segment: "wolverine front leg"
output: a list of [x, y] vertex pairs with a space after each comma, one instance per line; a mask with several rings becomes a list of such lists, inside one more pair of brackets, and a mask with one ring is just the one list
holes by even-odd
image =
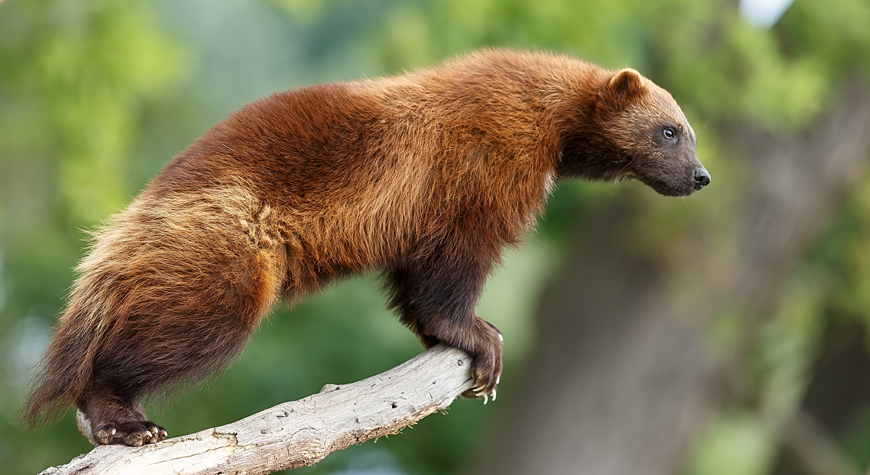
[[471, 370], [475, 385], [474, 390], [467, 392], [466, 396], [479, 397], [494, 394], [502, 369], [502, 338], [500, 332], [492, 325], [474, 314], [474, 307], [482, 291], [486, 277], [497, 256], [490, 256], [485, 253], [457, 252], [440, 251], [421, 259], [412, 260], [389, 271], [388, 283], [392, 292], [390, 306], [398, 310], [402, 321], [417, 334], [427, 348], [440, 342], [464, 350], [472, 356], [473, 361]]

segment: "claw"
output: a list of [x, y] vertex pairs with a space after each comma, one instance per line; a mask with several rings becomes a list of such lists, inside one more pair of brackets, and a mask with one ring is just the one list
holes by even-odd
[[496, 389], [493, 389], [492, 392], [492, 400], [495, 401], [497, 397], [497, 394]]
[[501, 333], [498, 334], [498, 335], [501, 342], [505, 341], [504, 340], [504, 339]]
[[486, 405], [488, 401], [488, 394], [485, 393], [484, 396], [484, 403], [482, 404]]

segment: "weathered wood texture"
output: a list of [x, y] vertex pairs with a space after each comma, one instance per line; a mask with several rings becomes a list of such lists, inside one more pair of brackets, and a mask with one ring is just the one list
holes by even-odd
[[297, 401], [283, 403], [236, 422], [189, 435], [166, 440], [161, 443], [134, 448], [123, 446], [100, 446], [62, 466], [46, 469], [42, 475], [151, 474], [265, 474], [284, 469], [312, 465], [333, 452], [376, 437], [393, 434], [436, 411], [446, 409], [458, 395], [473, 386], [469, 371], [471, 360], [463, 351], [439, 345], [388, 371], [361, 381], [344, 385], [326, 385], [319, 393]]

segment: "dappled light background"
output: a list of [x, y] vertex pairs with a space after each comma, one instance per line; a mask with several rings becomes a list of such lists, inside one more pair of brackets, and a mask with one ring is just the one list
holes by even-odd
[[[249, 101], [286, 88], [399, 73], [489, 45], [566, 52], [609, 68], [634, 67], [673, 93], [697, 132], [699, 157], [714, 178], [711, 186], [689, 199], [667, 199], [633, 181], [619, 184], [562, 183], [554, 193], [538, 232], [506, 255], [476, 311], [504, 331], [506, 369], [495, 405], [465, 399], [397, 435], [335, 453], [314, 467], [296, 470], [307, 474], [624, 473], [707, 475], [858, 474], [870, 466], [870, 361], [867, 330], [870, 319], [870, 4], [865, 0], [780, 2], [779, 13], [755, 16], [747, 1], [389, 0], [155, 0], [5, 0], [0, 9], [0, 473], [27, 474], [66, 462], [91, 446], [76, 430], [72, 410], [61, 422], [30, 432], [16, 421], [32, 366], [44, 349], [90, 231], [127, 204], [161, 167], [213, 124]], [[315, 393], [325, 384], [359, 380], [403, 362], [421, 350], [417, 340], [386, 310], [378, 274], [345, 280], [292, 306], [278, 306], [230, 370], [204, 385], [150, 400], [146, 412], [176, 436], [227, 423], [278, 403]]]

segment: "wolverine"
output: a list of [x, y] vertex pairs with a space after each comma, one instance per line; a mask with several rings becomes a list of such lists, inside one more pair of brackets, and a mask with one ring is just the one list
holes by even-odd
[[564, 55], [489, 49], [401, 76], [316, 86], [280, 92], [246, 105], [212, 128], [168, 164], [126, 208], [100, 228], [82, 262], [22, 413], [32, 426], [57, 417], [71, 404], [76, 405], [80, 430], [95, 444], [143, 445], [163, 440], [168, 432], [147, 418], [140, 403], [144, 396], [187, 382], [196, 382], [226, 367], [242, 350], [253, 331], [279, 297], [293, 301], [345, 274], [383, 271], [391, 307], [427, 348], [442, 342], [472, 355], [473, 397], [494, 397], [502, 368], [502, 337], [496, 328], [473, 313], [485, 281], [506, 246], [515, 244], [534, 226], [557, 179], [573, 177], [591, 180], [637, 179], [664, 196], [687, 196], [709, 184], [711, 177], [697, 159], [695, 134], [673, 96], [632, 69], [610, 70]]

